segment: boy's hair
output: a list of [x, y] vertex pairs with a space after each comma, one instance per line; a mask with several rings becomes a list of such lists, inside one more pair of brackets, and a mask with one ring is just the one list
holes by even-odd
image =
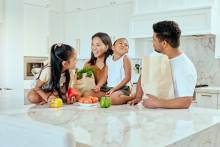
[[181, 31], [177, 23], [173, 21], [162, 21], [158, 22], [154, 24], [153, 25], [153, 30], [156, 34], [156, 35], [160, 41], [164, 41], [164, 40], [168, 42], [169, 43], [171, 47], [176, 48], [178, 48], [180, 44], [180, 39]]
[[[74, 48], [69, 45], [65, 44], [53, 44], [51, 48], [51, 56], [50, 60], [51, 68], [51, 75], [50, 82], [52, 85], [52, 90], [54, 90], [55, 89], [58, 93], [60, 98], [62, 98], [61, 90], [60, 85], [60, 80], [62, 71], [62, 61], [68, 61], [73, 52], [75, 52]], [[65, 71], [66, 81], [66, 89], [67, 91], [68, 87], [70, 80], [70, 75], [69, 70], [67, 70]]]
[[[93, 39], [96, 37], [100, 38], [103, 43], [107, 46], [108, 46], [107, 52], [105, 54], [104, 65], [106, 62], [106, 60], [108, 56], [113, 54], [112, 45], [111, 39], [107, 33], [99, 32], [95, 34], [92, 36], [92, 40]], [[91, 53], [91, 57], [89, 61], [87, 62], [90, 63], [91, 65], [95, 65], [97, 59], [94, 55], [92, 51]]]
[[128, 40], [127, 39], [122, 37], [123, 38], [119, 38], [114, 41], [113, 45], [115, 45], [117, 41], [122, 40], [126, 40], [128, 43]]

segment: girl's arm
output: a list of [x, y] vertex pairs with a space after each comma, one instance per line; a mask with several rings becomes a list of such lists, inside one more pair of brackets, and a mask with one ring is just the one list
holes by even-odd
[[74, 70], [71, 70], [70, 73], [70, 79], [69, 84], [68, 86], [67, 84], [68, 88], [74, 86], [71, 84], [76, 84], [77, 82], [77, 76], [75, 68]]
[[123, 65], [125, 73], [125, 77], [117, 86], [112, 89], [113, 91], [112, 92], [116, 91], [120, 89], [128, 83], [131, 79], [131, 63], [127, 55], [125, 55], [123, 59], [124, 65]]
[[51, 95], [48, 96], [48, 93], [45, 92], [41, 89], [42, 85], [46, 82], [39, 80], [37, 80], [34, 90], [37, 94], [39, 94], [42, 98], [43, 99], [47, 102], [48, 101], [48, 97]]

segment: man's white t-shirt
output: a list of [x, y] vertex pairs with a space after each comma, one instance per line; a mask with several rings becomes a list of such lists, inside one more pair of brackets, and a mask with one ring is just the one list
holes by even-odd
[[195, 68], [193, 64], [189, 58], [183, 53], [182, 54], [174, 58], [170, 59], [170, 65], [171, 63], [173, 81], [174, 85], [174, 89], [175, 97], [182, 97], [189, 96], [193, 96], [193, 95], [197, 80], [197, 73]]

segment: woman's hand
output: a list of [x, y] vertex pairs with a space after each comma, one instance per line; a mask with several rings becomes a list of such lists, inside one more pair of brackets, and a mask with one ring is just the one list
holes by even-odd
[[96, 86], [93, 90], [95, 92], [100, 92], [101, 87], [97, 85]]
[[112, 89], [107, 92], [106, 95], [108, 95], [108, 96], [112, 94], [112, 93], [116, 91], [113, 87]]

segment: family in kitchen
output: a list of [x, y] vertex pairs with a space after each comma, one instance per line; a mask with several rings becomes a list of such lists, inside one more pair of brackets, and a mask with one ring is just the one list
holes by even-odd
[[135, 105], [140, 103], [146, 108], [158, 108], [179, 109], [189, 108], [191, 104], [197, 80], [197, 75], [196, 70], [193, 64], [190, 60], [179, 48], [180, 44], [181, 30], [177, 23], [173, 21], [160, 21], [152, 25], [153, 33], [153, 42], [154, 52], [149, 56], [144, 57], [142, 64], [142, 72], [138, 80], [135, 93], [131, 95], [131, 85], [129, 85], [132, 76], [131, 63], [128, 55], [129, 45], [127, 38], [118, 38], [113, 42], [107, 33], [99, 32], [95, 34], [91, 37], [91, 57], [84, 65], [83, 69], [76, 69], [77, 51], [69, 45], [60, 43], [52, 45], [49, 59], [42, 68], [37, 78], [35, 87], [29, 91], [27, 96], [29, 101], [36, 104], [42, 104], [50, 103], [53, 99], [58, 98], [62, 99], [62, 101], [68, 104], [72, 104], [83, 99], [85, 103], [89, 103], [91, 99], [86, 100], [86, 98], [97, 98], [97, 101], [104, 97], [108, 97], [110, 100], [112, 105], [120, 105], [124, 104]]

